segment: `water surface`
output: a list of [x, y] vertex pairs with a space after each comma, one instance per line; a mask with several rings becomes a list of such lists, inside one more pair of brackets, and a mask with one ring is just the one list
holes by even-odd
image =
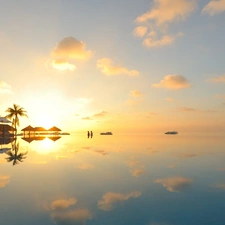
[[51, 225], [55, 224], [64, 225], [76, 224], [99, 225], [126, 225], [130, 224], [147, 225], [198, 225], [207, 224], [220, 225], [225, 223], [225, 140], [224, 135], [158, 135], [122, 135], [103, 136], [94, 133], [93, 138], [87, 138], [85, 134], [79, 134], [65, 135], [58, 139], [43, 138], [39, 140], [26, 141], [19, 137], [12, 143], [2, 144], [0, 148], [17, 148], [17, 159], [19, 154], [21, 162], [15, 159], [15, 150], [11, 149], [11, 155], [1, 152], [0, 157], [0, 197], [1, 201], [0, 208], [1, 224], [8, 225]]

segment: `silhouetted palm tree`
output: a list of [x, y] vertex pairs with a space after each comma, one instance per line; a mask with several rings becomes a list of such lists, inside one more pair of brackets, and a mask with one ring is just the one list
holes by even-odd
[[5, 111], [9, 114], [5, 117], [8, 119], [12, 119], [12, 125], [14, 126], [15, 130], [15, 134], [17, 134], [17, 126], [19, 126], [20, 125], [19, 120], [19, 116], [24, 117], [22, 116], [28, 117], [26, 113], [28, 113], [24, 110], [25, 109], [19, 106], [20, 105], [13, 104], [13, 107], [11, 108], [9, 108]]
[[19, 153], [19, 143], [16, 143], [16, 139], [15, 141], [12, 145], [12, 150], [7, 151], [6, 154], [9, 156], [6, 158], [7, 162], [13, 162], [13, 166], [19, 164], [19, 162], [23, 162], [23, 160], [27, 158], [26, 157], [25, 154], [26, 156], [27, 152], [21, 153]]

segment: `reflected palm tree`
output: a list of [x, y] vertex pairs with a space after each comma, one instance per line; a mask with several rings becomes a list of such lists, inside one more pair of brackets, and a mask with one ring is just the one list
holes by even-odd
[[17, 126], [19, 126], [20, 125], [19, 120], [19, 116], [24, 117], [22, 116], [28, 117], [26, 113], [28, 113], [23, 109], [25, 108], [18, 106], [20, 105], [13, 104], [13, 106], [11, 109], [10, 107], [5, 111], [9, 114], [5, 117], [8, 119], [12, 119], [12, 124], [15, 129], [15, 136], [17, 133]]
[[12, 142], [12, 150], [6, 152], [6, 155], [7, 153], [8, 157], [6, 157], [7, 162], [12, 162], [13, 166], [19, 164], [21, 161], [22, 163], [25, 158], [26, 160], [26, 155], [28, 152], [21, 153], [21, 151], [19, 154], [19, 143], [17, 143], [17, 139], [16, 138], [14, 142]]

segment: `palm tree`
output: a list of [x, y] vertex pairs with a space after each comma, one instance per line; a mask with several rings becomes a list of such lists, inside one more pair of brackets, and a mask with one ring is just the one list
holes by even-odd
[[9, 114], [6, 117], [6, 118], [11, 120], [12, 118], [12, 125], [14, 126], [15, 130], [15, 136], [17, 133], [17, 126], [19, 126], [20, 125], [19, 120], [19, 116], [24, 117], [22, 116], [28, 117], [26, 113], [28, 113], [23, 109], [25, 108], [18, 106], [20, 105], [13, 104], [13, 107], [11, 108], [9, 108], [5, 111]]
[[26, 157], [25, 155], [28, 153], [26, 152], [22, 153], [18, 153], [19, 149], [19, 143], [16, 143], [16, 139], [15, 141], [12, 145], [13, 149], [12, 147], [12, 150], [7, 151], [6, 154], [9, 156], [6, 158], [7, 162], [13, 162], [13, 166], [19, 164], [19, 162], [24, 162], [22, 161], [27, 158]]

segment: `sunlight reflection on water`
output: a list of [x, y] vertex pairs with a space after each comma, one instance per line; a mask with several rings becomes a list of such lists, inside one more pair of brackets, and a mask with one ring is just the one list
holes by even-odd
[[102, 136], [98, 134], [94, 134], [93, 138], [87, 138], [86, 134], [73, 134], [52, 140], [48, 138], [41, 140], [34, 140], [29, 143], [18, 137], [19, 148], [16, 157], [21, 153], [27, 152], [23, 160], [12, 167], [12, 161], [6, 162], [6, 154], [0, 154], [0, 194], [1, 202], [0, 209], [2, 221], [6, 224], [60, 224], [141, 224], [145, 225], [182, 224], [224, 224], [224, 214], [221, 209], [225, 207], [224, 198], [225, 184], [224, 175], [225, 141], [224, 136], [202, 135], [197, 136], [183, 135], [168, 136], [164, 135], [122, 135]]

